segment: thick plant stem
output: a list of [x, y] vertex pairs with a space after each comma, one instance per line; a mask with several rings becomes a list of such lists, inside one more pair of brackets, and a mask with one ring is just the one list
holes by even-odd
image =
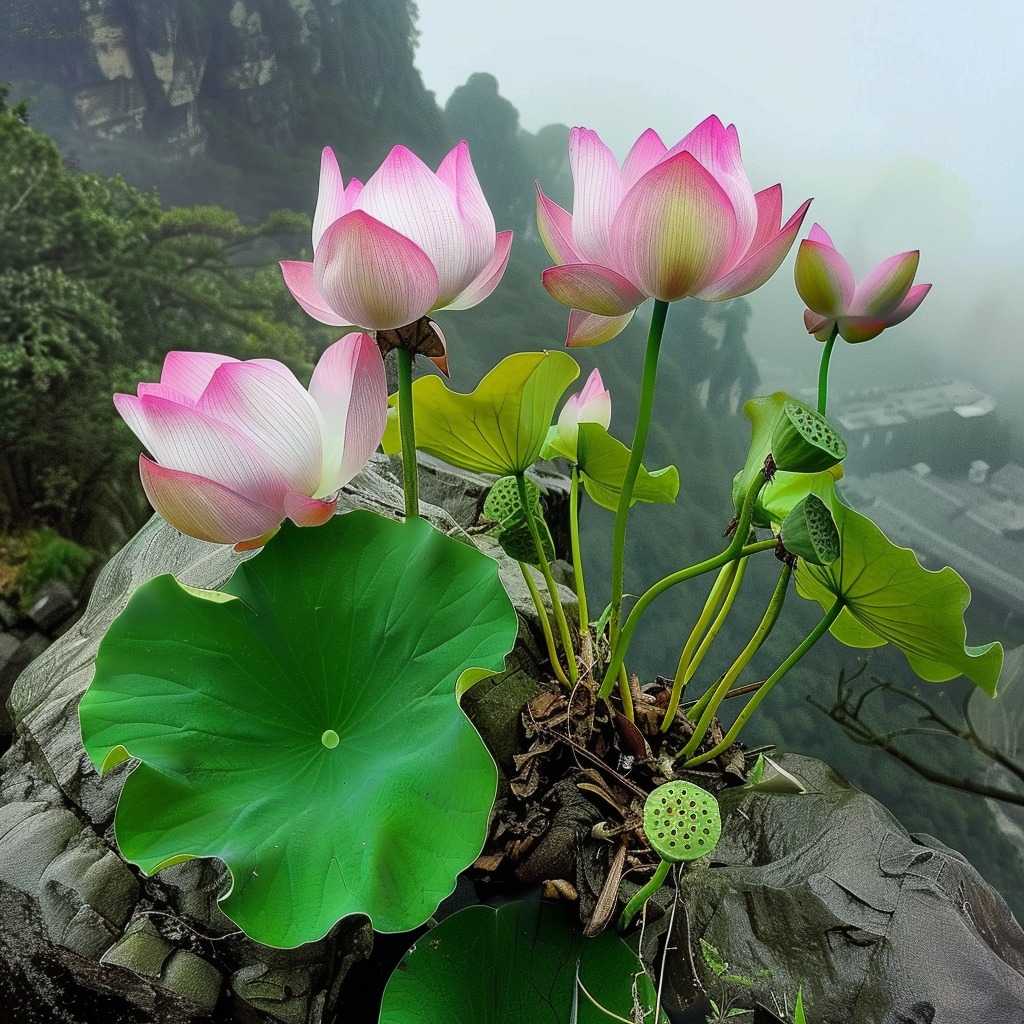
[[832, 353], [838, 334], [838, 326], [834, 326], [831, 335], [825, 343], [819, 366], [817, 411], [823, 417], [826, 413], [829, 365]]
[[578, 670], [569, 627], [564, 611], [536, 523], [532, 515], [525, 477], [522, 473], [517, 473], [516, 480], [521, 504], [525, 514], [538, 557], [540, 567], [550, 594], [552, 607], [566, 659], [566, 664], [569, 683], [575, 685], [578, 680]]
[[739, 567], [743, 562], [731, 562], [722, 567], [705, 603], [705, 605], [686, 642], [679, 658], [668, 705], [659, 731], [665, 732], [669, 729], [675, 717], [684, 688], [692, 674], [689, 670], [697, 649], [726, 594], [731, 588]]
[[611, 658], [599, 692], [600, 697], [607, 699], [625, 657], [629, 643], [641, 617], [651, 602], [667, 589], [703, 574], [720, 568], [730, 561], [775, 546], [775, 539], [763, 541], [744, 546], [743, 541], [747, 537], [756, 497], [766, 482], [763, 472], [759, 472], [752, 480], [748, 488], [732, 540], [728, 547], [718, 555], [669, 575], [656, 583], [643, 594], [631, 610], [617, 640], [613, 643]]
[[671, 862], [662, 860], [655, 873], [646, 885], [639, 890], [628, 903], [619, 919], [618, 926], [620, 931], [627, 928], [632, 919], [645, 902], [659, 889], [664, 882], [671, 867]]
[[560, 664], [550, 623], [539, 592], [531, 576], [527, 565], [520, 561], [519, 565], [535, 606], [541, 626], [550, 663], [556, 676], [563, 685], [570, 687], [568, 679]]
[[571, 473], [570, 500], [570, 529], [571, 549], [574, 571], [576, 589], [579, 605], [579, 617], [581, 634], [589, 629], [589, 613], [585, 588], [579, 532], [579, 471], [577, 466], [573, 465]]
[[415, 431], [412, 388], [412, 353], [405, 349], [397, 348], [396, 354], [399, 384], [398, 398], [400, 430], [402, 449], [403, 477], [406, 521], [417, 518], [419, 514], [418, 483], [418, 468], [415, 443]]
[[[748, 563], [746, 559], [742, 559], [739, 563], [737, 572], [725, 601], [711, 627], [701, 643], [691, 663], [687, 668], [683, 681], [684, 688], [697, 670], [725, 622], [740, 591]], [[691, 720], [696, 720], [702, 712], [715, 687], [709, 687], [687, 714]]]
[[694, 752], [704, 738], [725, 695], [755, 654], [764, 643], [777, 621], [785, 599], [789, 582], [793, 571], [790, 565], [785, 564], [775, 589], [760, 623], [743, 650], [717, 684], [711, 697], [706, 704], [689, 740], [675, 757], [687, 758]]
[[740, 731], [769, 692], [830, 628], [842, 610], [844, 602], [838, 597], [833, 605], [812, 631], [764, 683], [758, 689], [741, 712], [721, 742], [709, 751], [685, 761], [683, 767], [692, 767], [716, 758], [735, 742]]
[[668, 308], [668, 302], [655, 300], [647, 342], [637, 419], [630, 456], [619, 496], [613, 538], [611, 592], [611, 613], [609, 621], [609, 636], [613, 647], [618, 637], [624, 584], [626, 527], [633, 491], [642, 461], [650, 426], [655, 394], [658, 359]]

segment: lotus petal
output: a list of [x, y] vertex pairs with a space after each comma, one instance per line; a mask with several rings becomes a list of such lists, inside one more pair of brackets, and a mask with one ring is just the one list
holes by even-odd
[[455, 197], [456, 208], [461, 220], [468, 256], [464, 284], [478, 277], [491, 259], [495, 243], [496, 230], [493, 215], [484, 195], [472, 163], [467, 142], [461, 141], [444, 159], [438, 169], [436, 177], [451, 189]]
[[623, 163], [621, 177], [623, 194], [627, 193], [640, 178], [666, 157], [667, 148], [656, 131], [648, 129], [637, 139]]
[[154, 508], [168, 523], [180, 531], [198, 539], [224, 544], [260, 538], [277, 527], [283, 518], [280, 512], [214, 481], [198, 475], [163, 467], [140, 455], [140, 475], [147, 497]]
[[804, 302], [811, 310], [824, 316], [837, 316], [845, 313], [853, 299], [856, 289], [855, 277], [846, 260], [831, 246], [808, 239], [799, 244], [794, 273], [797, 290]]
[[383, 360], [373, 339], [364, 333], [352, 333], [329, 346], [318, 362], [310, 381], [309, 392], [322, 413], [324, 428], [323, 475], [314, 493], [329, 494], [344, 486], [366, 463], [379, 444], [385, 427], [387, 408], [387, 385]]
[[[246, 362], [224, 364], [216, 372], [196, 407], [196, 411], [232, 428], [252, 442], [294, 490], [312, 493], [319, 483], [322, 464], [322, 418], [316, 403], [293, 375], [285, 376], [275, 369]], [[213, 478], [223, 480], [220, 474]]]
[[145, 420], [150, 453], [162, 468], [177, 470], [218, 482], [230, 490], [271, 508], [280, 509], [283, 494], [292, 488], [290, 481], [251, 438], [234, 428], [196, 410], [184, 408], [161, 398], [149, 396], [139, 401], [138, 407]]
[[540, 188], [540, 184], [536, 182], [537, 204], [537, 220], [538, 234], [550, 257], [557, 264], [587, 262], [576, 248], [573, 238], [573, 227], [572, 216], [560, 206], [546, 197]]
[[502, 231], [496, 235], [493, 255], [475, 280], [471, 281], [464, 290], [443, 308], [455, 310], [459, 310], [471, 308], [488, 297], [500, 281], [507, 267], [510, 256], [513, 231]]
[[574, 246], [587, 261], [609, 267], [617, 266], [611, 237], [612, 223], [623, 196], [620, 173], [617, 162], [611, 151], [594, 131], [583, 128], [572, 128], [569, 138], [569, 160], [574, 180], [573, 229]]
[[566, 347], [588, 347], [601, 344], [617, 336], [628, 325], [634, 314], [635, 310], [620, 316], [606, 317], [573, 308], [570, 313], [567, 331]]
[[592, 264], [567, 264], [546, 269], [542, 274], [542, 284], [554, 298], [565, 305], [597, 314], [604, 317], [618, 317], [633, 310], [646, 299], [646, 295], [620, 274], [603, 266]]
[[325, 232], [314, 258], [315, 284], [328, 305], [348, 318], [347, 322], [372, 330], [394, 329], [412, 323], [434, 306], [438, 297], [438, 275], [428, 255], [414, 242], [363, 211], [357, 210], [337, 221]]
[[[687, 151], [660, 163], [643, 177], [623, 199], [613, 225], [612, 238], [620, 269], [644, 295], [667, 301], [672, 301], [698, 291], [709, 283], [732, 251], [736, 236], [735, 214], [728, 196], [707, 170]], [[573, 302], [574, 306], [607, 315], [622, 314], [626, 309], [597, 309]]]
[[[435, 304], [444, 306], [464, 287], [468, 273], [472, 279], [480, 268], [469, 268], [469, 249], [454, 194], [417, 156], [403, 146], [395, 146], [379, 168], [367, 181], [357, 201], [357, 208], [411, 241], [425, 253], [436, 271], [437, 289]], [[371, 269], [371, 265], [357, 266], [361, 274]]]
[[280, 265], [286, 286], [304, 311], [319, 322], [332, 326], [347, 326], [350, 322], [344, 315], [340, 315], [330, 308], [320, 293], [315, 280], [314, 264], [300, 261], [281, 261]]
[[849, 311], [852, 315], [885, 318], [900, 305], [911, 287], [919, 265], [919, 251], [915, 250], [891, 256], [873, 269], [858, 285]]
[[708, 300], [724, 300], [749, 293], [764, 284], [776, 271], [790, 250], [799, 230], [811, 200], [807, 200], [794, 214], [782, 229], [757, 249], [750, 252], [734, 270], [695, 294], [697, 298]]
[[214, 353], [200, 352], [170, 351], [165, 357], [161, 373], [160, 384], [186, 395], [193, 402], [198, 401], [216, 370], [223, 364], [238, 362], [235, 358]]
[[291, 491], [284, 496], [283, 506], [286, 514], [295, 524], [301, 527], [311, 527], [320, 526], [329, 521], [336, 511], [338, 497], [336, 493], [330, 498], [322, 499], [308, 497], [302, 493]]

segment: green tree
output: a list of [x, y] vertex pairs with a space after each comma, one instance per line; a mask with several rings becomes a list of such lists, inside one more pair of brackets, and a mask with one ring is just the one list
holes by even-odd
[[273, 243], [283, 235], [292, 253], [300, 247], [297, 235], [308, 223], [298, 215], [279, 213], [256, 227], [244, 227], [234, 213], [214, 207], [162, 210], [156, 192], [143, 193], [116, 178], [74, 173], [64, 166], [54, 142], [31, 126], [25, 103], [11, 107], [0, 89], [0, 241], [0, 530], [9, 531], [48, 524], [65, 536], [109, 553], [138, 525], [147, 511], [135, 473], [139, 444], [116, 415], [110, 397], [114, 391], [133, 391], [139, 380], [156, 380], [163, 356], [172, 349], [213, 350], [243, 358], [274, 355], [300, 372], [308, 370], [317, 345], [330, 341], [329, 331], [313, 324], [289, 298], [269, 260]]

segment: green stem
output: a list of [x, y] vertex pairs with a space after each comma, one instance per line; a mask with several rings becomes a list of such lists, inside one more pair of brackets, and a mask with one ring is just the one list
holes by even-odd
[[841, 612], [844, 605], [842, 598], [837, 598], [833, 605], [813, 630], [754, 694], [743, 709], [722, 741], [710, 751], [688, 760], [684, 763], [684, 767], [692, 767], [716, 758], [735, 742], [738, 734], [767, 694], [828, 630]]
[[627, 928], [632, 919], [647, 900], [651, 896], [662, 886], [672, 863], [663, 859], [652, 877], [632, 898], [628, 903], [619, 919], [618, 926], [620, 931]]
[[700, 616], [692, 629], [679, 658], [668, 705], [661, 726], [661, 732], [667, 731], [675, 717], [685, 684], [684, 677], [688, 678], [688, 671], [696, 650], [725, 595], [726, 588], [730, 588], [741, 562], [731, 562], [723, 566], [710, 592]]
[[761, 621], [743, 650], [717, 684], [711, 697], [703, 709], [689, 740], [675, 758], [687, 758], [695, 751], [704, 738], [725, 695], [755, 654], [763, 644], [778, 620], [787, 592], [788, 585], [793, 571], [791, 565], [785, 564], [781, 573], [774, 592]]
[[579, 528], [579, 471], [577, 466], [573, 464], [571, 474], [570, 497], [570, 528], [571, 552], [573, 563], [576, 589], [579, 605], [579, 619], [581, 633], [589, 629], [589, 614], [584, 581], [584, 576], [580, 545]]
[[399, 386], [398, 398], [400, 431], [402, 446], [402, 457], [406, 521], [413, 519], [419, 516], [418, 481], [418, 467], [416, 455], [414, 414], [412, 390], [412, 353], [399, 347], [396, 352]]
[[[735, 602], [741, 587], [748, 563], [745, 558], [739, 562], [738, 570], [726, 599], [715, 620], [702, 642], [686, 672], [683, 681], [684, 689], [700, 665], [722, 627]], [[691, 720], [698, 719], [715, 688], [710, 686], [686, 714]]]
[[772, 539], [744, 546], [743, 541], [747, 537], [757, 495], [766, 483], [763, 472], [758, 472], [752, 480], [745, 494], [741, 512], [733, 538], [728, 547], [718, 555], [669, 575], [656, 583], [643, 594], [631, 610], [617, 639], [613, 642], [611, 658], [599, 691], [599, 697], [607, 698], [625, 658], [630, 641], [642, 615], [653, 600], [669, 588], [707, 572], [715, 570], [743, 555], [774, 547], [776, 542]]
[[570, 685], [560, 664], [549, 620], [540, 595], [526, 564], [519, 562], [524, 579], [532, 597], [541, 625], [550, 662], [557, 678], [566, 686]]
[[832, 353], [838, 334], [838, 325], [835, 325], [829, 338], [825, 343], [819, 366], [818, 387], [818, 405], [817, 410], [820, 415], [824, 416], [826, 412], [829, 365]]
[[[624, 584], [626, 527], [634, 487], [641, 466], [651, 421], [655, 393], [658, 358], [668, 310], [668, 303], [661, 300], [655, 300], [647, 343], [638, 411], [630, 456], [619, 496], [613, 538], [611, 592], [611, 613], [609, 623], [609, 636], [613, 647], [618, 637]], [[609, 678], [614, 679], [617, 672]]]
[[524, 510], [541, 568], [551, 599], [552, 607], [566, 659], [569, 683], [574, 686], [578, 680], [578, 671], [568, 623], [564, 611], [536, 523], [532, 513], [525, 477], [522, 473], [516, 473], [516, 479], [521, 505]]

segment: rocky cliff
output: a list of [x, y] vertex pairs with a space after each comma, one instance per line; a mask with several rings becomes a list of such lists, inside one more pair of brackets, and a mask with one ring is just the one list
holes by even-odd
[[[346, 173], [366, 174], [396, 141], [405, 143], [428, 159], [442, 156], [449, 140], [442, 114], [414, 66], [416, 7], [406, 0], [220, 0], [58, 0], [45, 4], [15, 0], [0, 8], [0, 78], [14, 82], [16, 93], [35, 97], [31, 115], [87, 168], [124, 170], [141, 183], [162, 185], [175, 175], [146, 174], [159, 164], [189, 164], [202, 159], [237, 168], [276, 160], [275, 174], [305, 149], [332, 143], [338, 150]], [[222, 195], [191, 194], [191, 200], [222, 199]]]

